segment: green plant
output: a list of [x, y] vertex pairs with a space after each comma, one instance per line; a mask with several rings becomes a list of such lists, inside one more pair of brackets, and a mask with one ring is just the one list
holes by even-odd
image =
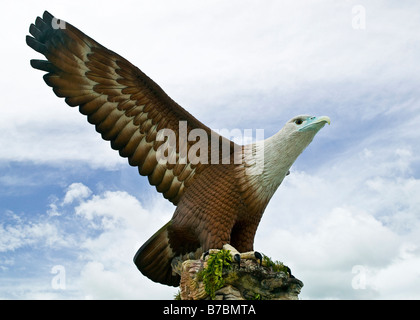
[[255, 293], [251, 300], [263, 300], [262, 296], [258, 293]]
[[174, 293], [174, 300], [181, 300], [181, 292], [179, 289], [178, 291], [175, 295]]
[[263, 257], [263, 265], [264, 265], [271, 268], [274, 272], [284, 272], [287, 274], [289, 274], [289, 268], [279, 261], [274, 261], [269, 257], [265, 255]]
[[200, 273], [200, 277], [202, 277], [205, 286], [205, 290], [212, 300], [215, 298], [215, 293], [218, 289], [222, 288], [225, 282], [223, 275], [223, 271], [231, 269], [232, 257], [229, 250], [221, 250], [217, 252], [210, 254], [207, 263], [207, 267]]

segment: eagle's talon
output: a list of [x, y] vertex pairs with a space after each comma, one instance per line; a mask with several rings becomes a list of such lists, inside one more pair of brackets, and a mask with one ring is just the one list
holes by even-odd
[[257, 260], [257, 263], [259, 259], [259, 263], [261, 267], [262, 266], [262, 262], [263, 258], [262, 254], [257, 251], [254, 251], [254, 255]]
[[204, 262], [206, 258], [209, 254], [210, 253], [209, 250], [205, 252], [204, 252], [202, 256], [202, 260], [204, 260]]
[[240, 268], [241, 257], [239, 253], [237, 253], [233, 256], [233, 260], [238, 263], [238, 267]]

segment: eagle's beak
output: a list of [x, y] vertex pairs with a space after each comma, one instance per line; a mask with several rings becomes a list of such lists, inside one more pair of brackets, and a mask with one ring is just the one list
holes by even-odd
[[329, 117], [327, 116], [319, 116], [321, 117], [316, 117], [308, 118], [305, 122], [299, 129], [299, 131], [316, 130], [320, 130], [327, 122], [330, 126], [331, 121]]
[[321, 117], [316, 117], [313, 123], [318, 123], [325, 122], [329, 124], [330, 126], [331, 122], [331, 121], [329, 117], [327, 116], [319, 116]]

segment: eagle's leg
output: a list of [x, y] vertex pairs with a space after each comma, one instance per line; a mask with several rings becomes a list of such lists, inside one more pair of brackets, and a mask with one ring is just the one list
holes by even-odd
[[[262, 267], [263, 263], [263, 256], [260, 252], [256, 251], [250, 251], [241, 253], [235, 248], [229, 244], [222, 245], [224, 250], [229, 250], [232, 257], [232, 261], [236, 262], [240, 268], [240, 263], [242, 259], [249, 259], [257, 261]], [[206, 258], [209, 254], [214, 253], [219, 251], [219, 249], [211, 249], [205, 252], [204, 252], [201, 258], [202, 260], [206, 260]]]
[[263, 259], [262, 254], [257, 251], [252, 251], [240, 253], [239, 251], [229, 244], [225, 244], [223, 247], [224, 250], [229, 250], [232, 256], [233, 260], [237, 262], [240, 267], [240, 263], [241, 259], [250, 259], [255, 260], [262, 266]]

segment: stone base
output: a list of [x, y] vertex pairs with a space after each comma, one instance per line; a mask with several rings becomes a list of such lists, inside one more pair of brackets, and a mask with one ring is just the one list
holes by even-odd
[[[275, 272], [269, 267], [260, 264], [253, 259], [242, 259], [239, 267], [236, 262], [232, 262], [232, 269], [223, 272], [223, 276], [225, 283], [223, 287], [216, 292], [215, 297], [216, 300], [297, 300], [303, 286], [302, 282], [286, 272], [281, 271]], [[197, 275], [197, 274], [207, 266], [207, 261], [200, 259], [198, 260], [188, 260], [183, 262], [182, 266], [180, 288], [180, 296], [182, 300], [199, 300], [210, 299], [205, 290], [204, 284]]]

